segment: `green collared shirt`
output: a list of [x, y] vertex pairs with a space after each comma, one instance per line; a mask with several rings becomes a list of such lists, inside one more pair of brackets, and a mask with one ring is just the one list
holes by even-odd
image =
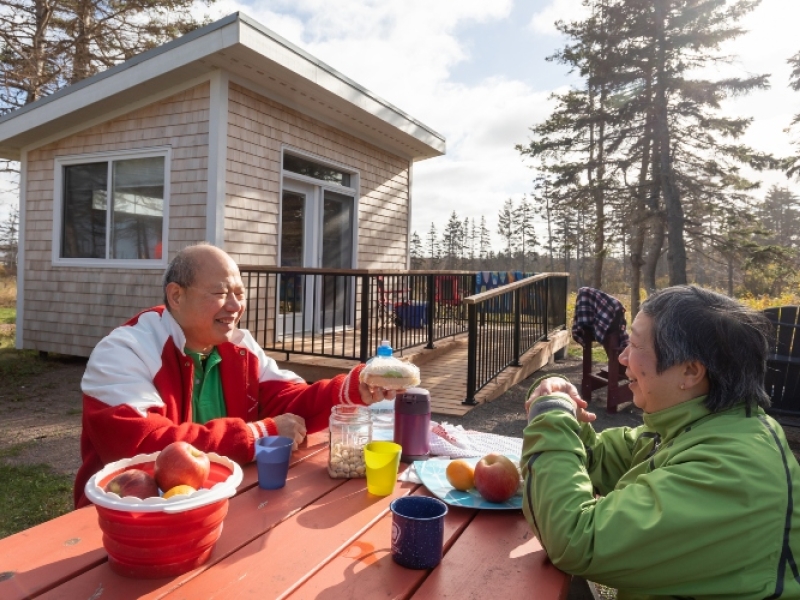
[[194, 378], [192, 390], [192, 422], [203, 424], [213, 419], [226, 417], [227, 415], [219, 369], [218, 366], [222, 359], [216, 347], [206, 356], [199, 353], [186, 350], [187, 356], [191, 357], [194, 363]]

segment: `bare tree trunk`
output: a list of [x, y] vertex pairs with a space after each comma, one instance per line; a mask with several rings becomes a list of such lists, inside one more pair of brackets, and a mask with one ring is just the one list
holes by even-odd
[[90, 70], [91, 62], [91, 51], [90, 46], [91, 34], [91, 30], [93, 22], [92, 12], [93, 4], [90, 0], [79, 0], [76, 5], [76, 12], [75, 16], [76, 24], [75, 30], [72, 72], [69, 84], [73, 84], [86, 78], [92, 74]]
[[656, 279], [657, 266], [662, 251], [665, 235], [665, 226], [663, 218], [663, 213], [660, 209], [659, 202], [661, 186], [659, 149], [654, 140], [652, 147], [651, 178], [650, 192], [647, 197], [647, 219], [650, 238], [646, 253], [643, 260], [643, 284], [649, 296], [657, 290]]
[[54, 6], [55, 0], [35, 0], [34, 4], [35, 18], [35, 29], [31, 41], [31, 69], [30, 78], [24, 88], [26, 93], [25, 104], [29, 104], [42, 97], [45, 77], [47, 48], [47, 38], [46, 34], [54, 13]]
[[[605, 253], [605, 221], [603, 184], [604, 172], [603, 164], [604, 158], [603, 148], [604, 144], [604, 121], [601, 117], [597, 126], [597, 136], [595, 136], [595, 122], [591, 123], [589, 127], [589, 158], [587, 168], [587, 180], [593, 203], [595, 215], [593, 249], [593, 259], [591, 281], [591, 286], [597, 289], [602, 289], [602, 280], [603, 264]], [[589, 84], [589, 111], [594, 117], [596, 112], [594, 87]], [[601, 86], [599, 107], [601, 111], [604, 104], [606, 91], [605, 86]]]
[[668, 257], [670, 286], [687, 283], [686, 268], [686, 253], [684, 239], [684, 216], [679, 191], [676, 184], [672, 161], [671, 140], [668, 120], [667, 91], [665, 23], [667, 7], [671, 0], [655, 0], [655, 9], [657, 32], [657, 71], [655, 103], [656, 134], [660, 157], [660, 173], [666, 213], [668, 236]]
[[544, 183], [544, 193], [546, 213], [548, 237], [548, 248], [550, 267], [550, 272], [555, 272], [554, 263], [553, 238], [552, 227], [552, 221], [551, 206], [550, 202], [548, 181], [545, 178]]
[[[647, 184], [651, 163], [651, 155], [653, 119], [653, 112], [649, 110], [645, 119], [642, 158], [638, 181], [638, 186], [634, 195], [633, 228], [630, 247], [630, 260], [632, 269], [630, 305], [630, 318], [633, 319], [638, 313], [641, 301], [642, 269], [645, 263], [643, 256], [644, 242], [648, 226], [648, 219], [647, 201], [648, 193]], [[652, 71], [648, 70], [646, 78], [645, 95], [649, 99], [652, 93]]]

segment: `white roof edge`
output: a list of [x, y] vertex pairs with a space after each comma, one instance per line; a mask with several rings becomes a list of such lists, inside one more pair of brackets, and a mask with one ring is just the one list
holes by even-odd
[[[0, 117], [0, 154], [9, 159], [19, 154], [18, 142], [12, 142], [12, 138], [82, 108], [108, 95], [120, 92], [157, 77], [166, 75], [171, 70], [189, 65], [224, 49], [244, 42], [240, 26], [244, 25], [295, 55], [311, 67], [325, 72], [327, 77], [334, 78], [361, 97], [361, 103], [352, 98], [344, 98], [351, 104], [410, 136], [438, 153], [444, 153], [445, 138], [409, 115], [244, 14], [237, 12], [158, 47], [138, 55], [122, 63]], [[391, 112], [395, 117], [382, 116], [365, 106], [376, 103]], [[126, 71], [128, 75], [121, 86], [118, 78]], [[338, 93], [326, 85], [329, 93]], [[216, 33], [217, 39], [209, 42]], [[57, 102], [59, 107], [49, 107]], [[171, 52], [169, 57], [161, 56]]]
[[243, 13], [236, 13], [241, 21], [317, 66], [356, 90], [408, 120], [437, 138], [445, 143], [445, 137], [419, 121], [400, 109], [336, 70], [307, 52], [303, 50]]

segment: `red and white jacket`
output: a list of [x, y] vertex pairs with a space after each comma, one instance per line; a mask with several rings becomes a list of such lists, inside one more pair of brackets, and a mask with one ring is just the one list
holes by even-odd
[[193, 361], [184, 354], [185, 336], [179, 325], [162, 305], [142, 312], [101, 340], [92, 352], [82, 381], [83, 407], [81, 443], [82, 465], [76, 476], [74, 495], [76, 509], [89, 503], [83, 492], [87, 480], [107, 463], [139, 454], [159, 451], [173, 441], [184, 440], [204, 451], [214, 451], [242, 464], [254, 459], [256, 439], [278, 433], [272, 417], [290, 412], [304, 418], [309, 433], [327, 428], [332, 405], [341, 404], [363, 404], [359, 392], [360, 364], [348, 374], [309, 384], [290, 371], [278, 369], [275, 361], [267, 356], [247, 330], [237, 330], [231, 343], [217, 346], [222, 360], [219, 365], [227, 416], [202, 424], [192, 423], [192, 384], [194, 376]]

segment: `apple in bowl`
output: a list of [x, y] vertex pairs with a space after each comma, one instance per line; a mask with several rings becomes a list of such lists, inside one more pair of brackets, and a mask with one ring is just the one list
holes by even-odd
[[114, 476], [105, 486], [104, 491], [116, 494], [121, 497], [136, 497], [142, 499], [158, 496], [158, 490], [156, 482], [152, 475], [143, 470], [135, 468], [130, 468]]
[[479, 494], [487, 501], [497, 503], [505, 502], [515, 495], [519, 487], [520, 475], [516, 465], [506, 456], [496, 453], [491, 453], [481, 458], [476, 464], [474, 472], [474, 485]]
[[154, 468], [155, 481], [160, 489], [166, 491], [180, 485], [190, 486], [195, 489], [200, 489], [210, 473], [210, 460], [206, 454], [185, 441], [176, 441], [165, 447], [156, 458]]

